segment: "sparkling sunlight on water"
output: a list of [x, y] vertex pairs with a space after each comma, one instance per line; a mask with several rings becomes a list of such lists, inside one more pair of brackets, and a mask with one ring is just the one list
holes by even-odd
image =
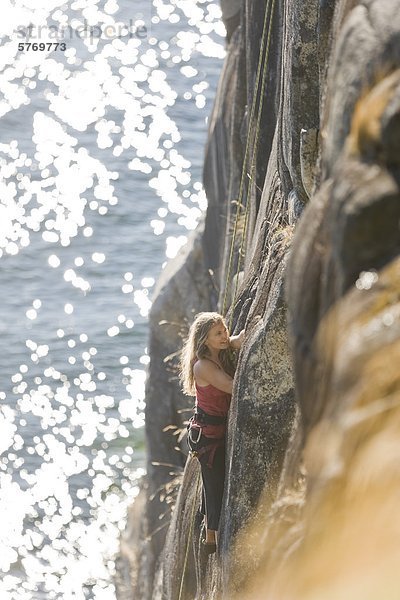
[[[75, 0], [2, 0], [0, 63], [0, 280], [2, 299], [0, 330], [0, 470], [1, 505], [0, 544], [0, 600], [82, 599], [115, 600], [115, 557], [126, 518], [126, 509], [138, 492], [138, 480], [144, 471], [143, 420], [146, 368], [150, 359], [146, 350], [147, 322], [155, 281], [166, 260], [175, 257], [207, 207], [200, 176], [207, 121], [224, 52], [224, 33], [218, 4], [204, 0], [147, 1], [143, 0]], [[17, 50], [20, 42], [38, 44], [37, 50]], [[48, 49], [46, 43], [65, 42], [65, 51]]]

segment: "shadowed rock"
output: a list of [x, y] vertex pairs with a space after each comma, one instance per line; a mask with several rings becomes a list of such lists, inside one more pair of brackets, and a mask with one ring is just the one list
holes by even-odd
[[[273, 586], [264, 584], [260, 593], [248, 597], [274, 598], [276, 592], [305, 599], [315, 597], [315, 589], [332, 597], [345, 597], [350, 591], [352, 599], [370, 598], [390, 598], [397, 586], [397, 563], [399, 556], [394, 533], [399, 523], [392, 505], [399, 489], [392, 465], [399, 459], [398, 431], [400, 395], [398, 363], [400, 347], [400, 270], [400, 204], [399, 169], [400, 59], [398, 42], [400, 29], [400, 2], [376, 2], [370, 1], [345, 12], [331, 67], [331, 98], [327, 105], [323, 157], [326, 179], [304, 214], [296, 232], [288, 276], [288, 293], [294, 346], [295, 380], [307, 432], [305, 454], [308, 477], [308, 491], [304, 514], [304, 541]], [[367, 564], [374, 564], [373, 571], [364, 570]]]
[[153, 585], [170, 518], [170, 512], [175, 500], [186, 458], [186, 443], [179, 443], [180, 431], [185, 429], [184, 421], [189, 417], [193, 402], [182, 394], [178, 378], [178, 352], [195, 313], [209, 308], [212, 285], [205, 269], [201, 240], [204, 228], [200, 226], [176, 258], [167, 265], [157, 283], [150, 315], [150, 336], [149, 353], [151, 358], [146, 389], [146, 441], [147, 457], [146, 500], [141, 538], [138, 542], [141, 558], [139, 562], [136, 593], [142, 600], [153, 597]]

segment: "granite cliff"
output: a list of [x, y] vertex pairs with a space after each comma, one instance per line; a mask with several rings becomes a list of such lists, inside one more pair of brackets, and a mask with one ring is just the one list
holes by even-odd
[[[209, 204], [205, 219], [179, 257], [169, 264], [157, 286], [151, 317], [150, 347], [151, 361], [146, 397], [147, 477], [137, 505], [132, 509], [141, 525], [125, 536], [121, 561], [130, 569], [130, 590], [123, 598], [175, 600], [253, 598], [317, 599], [338, 598], [386, 600], [399, 597], [396, 570], [399, 559], [397, 501], [399, 493], [400, 307], [400, 0], [248, 0], [221, 4], [228, 33], [227, 53], [210, 122], [204, 167], [204, 184]], [[199, 547], [199, 470], [195, 460], [186, 461], [185, 444], [181, 434], [192, 403], [180, 393], [176, 372], [178, 350], [194, 313], [221, 308], [227, 279], [233, 329], [247, 328], [245, 342], [240, 354], [229, 421], [228, 466], [218, 555], [207, 559]], [[248, 156], [243, 211], [234, 227], [244, 160]], [[233, 270], [235, 277], [228, 278], [230, 249], [234, 230]], [[265, 76], [257, 77], [260, 55], [265, 65]]]

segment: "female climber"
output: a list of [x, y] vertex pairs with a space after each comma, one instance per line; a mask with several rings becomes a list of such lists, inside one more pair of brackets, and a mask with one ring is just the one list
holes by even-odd
[[223, 318], [220, 314], [213, 312], [203, 312], [198, 314], [190, 328], [188, 338], [183, 348], [181, 358], [181, 379], [184, 393], [196, 397], [194, 416], [190, 420], [188, 428], [188, 444], [191, 451], [200, 460], [203, 486], [201, 513], [205, 516], [205, 538], [203, 542], [208, 555], [216, 551], [216, 533], [218, 529], [224, 488], [225, 464], [225, 436], [227, 415], [230, 404], [233, 384], [234, 366], [234, 358], [231, 349], [240, 349], [244, 335], [244, 330], [237, 336], [230, 336]]

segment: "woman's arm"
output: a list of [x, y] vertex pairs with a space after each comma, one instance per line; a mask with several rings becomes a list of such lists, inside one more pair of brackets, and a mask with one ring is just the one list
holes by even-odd
[[232, 336], [230, 338], [230, 346], [235, 349], [240, 349], [243, 341], [244, 340], [245, 330], [243, 329], [238, 335]]
[[213, 363], [211, 361], [202, 359], [197, 362], [194, 367], [194, 375], [196, 383], [200, 386], [206, 386], [210, 384], [222, 391], [227, 393], [232, 394], [233, 380], [230, 376], [221, 369], [220, 369]]

